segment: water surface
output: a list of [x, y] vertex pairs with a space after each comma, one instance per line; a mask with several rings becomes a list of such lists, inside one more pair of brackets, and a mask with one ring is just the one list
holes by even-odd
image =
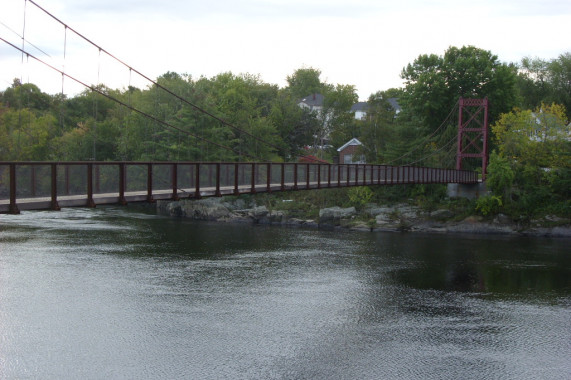
[[269, 379], [571, 379], [571, 301], [569, 240], [561, 239], [325, 231], [237, 224], [209, 224], [161, 217], [129, 209], [128, 208], [66, 209], [60, 212], [26, 212], [16, 216], [0, 215], [0, 379], [132, 378]]

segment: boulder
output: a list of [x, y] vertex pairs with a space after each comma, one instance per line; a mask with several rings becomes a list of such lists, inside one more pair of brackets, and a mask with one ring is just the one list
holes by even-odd
[[174, 201], [158, 201], [157, 204], [157, 209], [160, 214], [179, 217], [183, 217], [186, 215], [183, 215], [182, 202], [178, 201], [172, 202]]
[[266, 206], [258, 206], [249, 210], [248, 213], [249, 216], [256, 220], [258, 220], [265, 217], [269, 214], [269, 211]]
[[446, 220], [451, 218], [454, 217], [454, 213], [452, 211], [445, 209], [440, 209], [434, 211], [430, 213], [430, 217], [437, 220]]
[[378, 206], [369, 208], [365, 209], [366, 213], [373, 217], [377, 217], [379, 215], [384, 214], [388, 215], [394, 212], [394, 208], [390, 207], [379, 207]]
[[226, 207], [222, 203], [220, 198], [205, 198], [207, 199], [195, 200], [165, 201], [156, 202], [159, 213], [180, 217], [185, 217], [197, 220], [205, 220], [214, 221], [216, 220], [232, 218], [233, 216], [232, 212]]
[[499, 214], [494, 218], [493, 222], [494, 224], [498, 224], [505, 225], [511, 224], [514, 222], [509, 217], [503, 214]]
[[355, 207], [343, 208], [337, 206], [329, 208], [321, 209], [319, 212], [319, 225], [340, 225], [341, 219], [347, 219], [352, 217], [356, 215], [356, 211]]
[[266, 206], [258, 206], [248, 211], [248, 216], [252, 219], [257, 223], [262, 224], [282, 224], [285, 218], [285, 215], [283, 211], [269, 211]]
[[423, 216], [424, 212], [418, 207], [404, 204], [400, 204], [396, 206], [395, 205], [395, 210], [401, 220], [412, 221], [414, 221]]

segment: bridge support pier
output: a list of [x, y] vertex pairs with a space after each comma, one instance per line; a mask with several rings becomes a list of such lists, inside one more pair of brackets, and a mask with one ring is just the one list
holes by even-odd
[[485, 182], [479, 182], [477, 183], [471, 184], [449, 183], [447, 186], [447, 194], [449, 198], [458, 198], [475, 199], [485, 195], [488, 193]]

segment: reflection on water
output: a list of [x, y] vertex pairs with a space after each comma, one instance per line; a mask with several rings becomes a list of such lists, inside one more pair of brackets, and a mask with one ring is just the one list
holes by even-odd
[[261, 226], [196, 223], [114, 208], [90, 210], [74, 209], [58, 212], [32, 212], [16, 216], [0, 216], [0, 378], [113, 378], [360, 379], [525, 378], [568, 379], [571, 373], [570, 284], [571, 260], [568, 253], [569, 240], [471, 236], [427, 235], [307, 230]]

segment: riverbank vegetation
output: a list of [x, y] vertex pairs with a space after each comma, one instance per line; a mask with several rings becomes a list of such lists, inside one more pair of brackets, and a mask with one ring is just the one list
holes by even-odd
[[[571, 52], [549, 60], [525, 57], [518, 63], [503, 63], [491, 52], [470, 46], [448, 48], [441, 56], [434, 54], [421, 55], [402, 70], [403, 87], [374, 93], [368, 99], [367, 118], [357, 121], [349, 110], [358, 100], [356, 87], [346, 84], [333, 84], [322, 81], [320, 69], [304, 67], [287, 76], [287, 85], [282, 88], [263, 81], [258, 75], [225, 73], [210, 78], [167, 72], [146, 88], [111, 89], [99, 83], [73, 97], [43, 93], [36, 85], [15, 79], [12, 85], [0, 93], [0, 160], [59, 160], [120, 160], [257, 161], [290, 162], [310, 153], [332, 163], [337, 148], [353, 137], [359, 138], [364, 144], [362, 152], [368, 163], [398, 163], [397, 159], [437, 129], [459, 97], [487, 97], [490, 101], [491, 148], [488, 183], [491, 194], [463, 206], [468, 210], [488, 216], [503, 213], [519, 220], [529, 220], [547, 214], [571, 217], [571, 135], [569, 128], [571, 105]], [[352, 205], [358, 208], [370, 203], [411, 202], [428, 209], [449, 205], [457, 208], [445, 196], [445, 188], [438, 184], [394, 187], [345, 189], [295, 193], [291, 197], [311, 213], [325, 205]], [[323, 112], [317, 113], [298, 106], [300, 98], [317, 93], [324, 95]], [[436, 152], [425, 166], [441, 166], [444, 158]], [[286, 203], [284, 197], [268, 197], [268, 203]], [[390, 101], [396, 97], [401, 110], [398, 114]], [[329, 140], [328, 145], [323, 145], [325, 135]]]

